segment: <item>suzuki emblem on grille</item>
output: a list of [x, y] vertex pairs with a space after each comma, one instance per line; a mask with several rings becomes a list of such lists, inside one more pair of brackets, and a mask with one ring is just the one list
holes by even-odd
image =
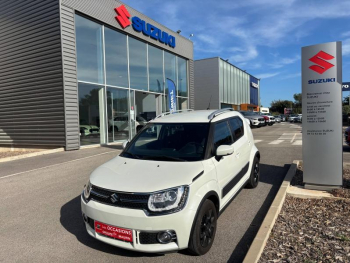
[[115, 203], [119, 201], [119, 196], [115, 193], [111, 195], [110, 200], [114, 203]]

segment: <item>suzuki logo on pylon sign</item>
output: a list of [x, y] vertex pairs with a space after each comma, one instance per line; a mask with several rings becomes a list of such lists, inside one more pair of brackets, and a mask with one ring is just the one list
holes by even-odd
[[115, 8], [115, 10], [118, 15], [115, 17], [116, 19], [123, 28], [125, 28], [130, 25], [131, 25], [131, 23], [129, 19], [131, 15], [130, 14], [127, 9], [126, 9], [124, 5], [119, 6], [121, 7]]
[[331, 60], [335, 57], [323, 51], [319, 51], [317, 54], [308, 60], [318, 65], [313, 65], [309, 67], [312, 70], [320, 74], [322, 74], [332, 67], [334, 67], [334, 65], [326, 61], [327, 60]]

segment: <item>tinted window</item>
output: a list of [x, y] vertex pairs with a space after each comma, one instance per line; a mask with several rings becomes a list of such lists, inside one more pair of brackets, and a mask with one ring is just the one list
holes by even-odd
[[231, 145], [233, 142], [232, 135], [231, 137], [231, 132], [226, 121], [218, 123], [215, 124], [214, 135], [214, 151], [221, 145]]
[[146, 44], [130, 37], [129, 40], [129, 52], [130, 74], [130, 87], [133, 89], [144, 90], [148, 90], [147, 69], [147, 48]]
[[76, 16], [75, 20], [76, 30], [76, 37], [77, 59], [77, 70], [78, 80], [97, 83], [104, 83], [103, 61], [102, 42], [102, 26], [94, 22], [77, 15]]
[[236, 141], [241, 137], [242, 137], [244, 133], [243, 124], [242, 120], [241, 119], [237, 117], [238, 118], [233, 118], [229, 119], [230, 126], [232, 131], [232, 134]]
[[105, 27], [105, 49], [106, 57], [105, 55], [106, 65], [106, 83], [109, 85], [119, 86], [124, 87], [128, 87], [128, 79], [127, 56], [127, 40], [126, 35], [120, 33]]
[[164, 83], [163, 76], [163, 54], [162, 50], [159, 49], [152, 46], [148, 46], [148, 54], [149, 74], [149, 87], [150, 91], [162, 93], [163, 91], [163, 81]]

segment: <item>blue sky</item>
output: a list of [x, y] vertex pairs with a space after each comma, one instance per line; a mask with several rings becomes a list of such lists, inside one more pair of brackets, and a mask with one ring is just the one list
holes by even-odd
[[343, 82], [350, 81], [350, 0], [215, 0], [147, 0], [124, 0], [125, 3], [162, 24], [175, 31], [180, 29], [183, 36], [195, 35], [192, 39], [194, 46], [194, 58], [199, 59], [218, 56], [223, 58], [251, 74], [261, 79], [261, 104], [266, 107], [270, 105], [270, 101], [281, 99], [293, 100], [293, 94], [301, 92], [301, 64], [300, 59], [301, 47], [321, 43], [336, 41], [343, 41]]

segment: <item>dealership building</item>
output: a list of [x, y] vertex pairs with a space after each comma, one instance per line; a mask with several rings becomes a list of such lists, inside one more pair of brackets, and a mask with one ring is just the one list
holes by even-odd
[[257, 78], [249, 74], [230, 63], [228, 61], [218, 57], [203, 59], [194, 61], [194, 65], [195, 109], [198, 110], [209, 109], [232, 108], [236, 110], [259, 111], [260, 101], [260, 80]]
[[[195, 107], [194, 92], [194, 77], [193, 44], [190, 40], [158, 23], [119, 1], [113, 0], [47, 0], [45, 1], [1, 1], [0, 6], [1, 27], [0, 54], [0, 147], [63, 147], [67, 150], [74, 150], [86, 145], [112, 143], [132, 138], [140, 127], [159, 114], [167, 112], [172, 105], [169, 98], [175, 99], [179, 110]], [[212, 107], [249, 103], [250, 94], [249, 90], [242, 93], [242, 100], [232, 100], [233, 95], [231, 87], [226, 92], [228, 78], [233, 81], [232, 77], [226, 77], [226, 70], [231, 70], [231, 65], [216, 58], [218, 69], [223, 68], [224, 72], [218, 70], [216, 86], [212, 85], [213, 90]], [[250, 82], [248, 73], [240, 73], [243, 84], [248, 86]], [[175, 94], [170, 92], [170, 82], [176, 85]], [[204, 89], [209, 90], [203, 78], [198, 84], [205, 83]], [[204, 99], [204, 104], [208, 104], [209, 97]], [[204, 94], [199, 94], [197, 98], [204, 98]], [[199, 68], [202, 62], [197, 61]]]

